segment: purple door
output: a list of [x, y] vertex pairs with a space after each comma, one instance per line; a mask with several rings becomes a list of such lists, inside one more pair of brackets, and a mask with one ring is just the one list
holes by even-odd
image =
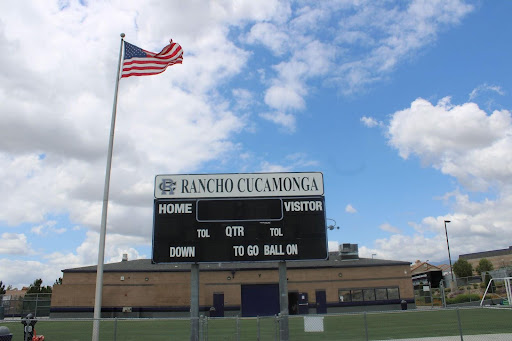
[[224, 317], [224, 294], [222, 293], [214, 293], [213, 296], [213, 306], [210, 310], [210, 317]]
[[299, 293], [298, 305], [299, 307], [299, 314], [304, 315], [309, 313], [309, 308], [308, 293]]
[[316, 293], [316, 310], [317, 314], [325, 314], [327, 313], [326, 298], [326, 294], [325, 290], [317, 290]]

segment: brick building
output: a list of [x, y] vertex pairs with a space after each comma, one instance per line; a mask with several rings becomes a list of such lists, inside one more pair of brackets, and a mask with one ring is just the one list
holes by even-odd
[[[400, 301], [405, 300], [414, 307], [414, 296], [411, 278], [410, 262], [361, 258], [356, 255], [347, 256], [340, 252], [331, 252], [327, 260], [313, 261], [287, 262], [288, 294], [290, 314], [326, 313], [351, 311], [400, 309]], [[152, 264], [148, 258], [130, 261], [126, 260], [118, 263], [105, 264], [103, 282], [102, 317], [135, 317], [190, 316], [190, 264]], [[273, 315], [279, 313], [278, 262], [261, 262], [257, 263], [228, 263], [200, 264], [199, 295], [200, 313], [212, 316], [256, 316]], [[51, 317], [91, 317], [93, 313], [96, 275], [96, 265], [63, 270], [62, 285], [54, 285], [51, 306]]]
[[498, 269], [503, 268], [512, 267], [512, 245], [507, 249], [501, 249], [479, 252], [459, 255], [459, 258], [467, 260], [472, 266], [475, 271], [479, 263], [480, 259], [486, 258], [488, 260], [493, 264], [494, 269]]

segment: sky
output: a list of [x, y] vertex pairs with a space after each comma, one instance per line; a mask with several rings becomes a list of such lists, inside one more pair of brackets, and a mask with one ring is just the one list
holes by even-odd
[[171, 66], [161, 75], [120, 79], [110, 190], [105, 256], [105, 263], [120, 261], [124, 253], [129, 259], [150, 258], [152, 245], [154, 177], [158, 174], [290, 172], [323, 172], [327, 223], [340, 228], [328, 231], [329, 249], [336, 250], [343, 243], [358, 244], [360, 257], [407, 261], [445, 262], [448, 258], [444, 221], [451, 221], [447, 226], [452, 262], [461, 254], [507, 248], [512, 244], [512, 95], [511, 1], [420, 0], [416, 1], [327, 0], [323, 1], [227, 1], [135, 1], [0, 1], [0, 135], [0, 281], [19, 289], [42, 277], [44, 285], [52, 285], [64, 269], [97, 264], [102, 202], [110, 127], [121, 38], [145, 50], [158, 52], [173, 38], [184, 50], [183, 64]]

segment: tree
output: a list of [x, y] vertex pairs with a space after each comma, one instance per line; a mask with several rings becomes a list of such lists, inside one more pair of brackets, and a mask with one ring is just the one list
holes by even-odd
[[6, 293], [5, 286], [1, 280], [0, 282], [0, 295], [2, 295]]
[[61, 285], [62, 283], [62, 279], [60, 276], [57, 280], [56, 278], [54, 285]]
[[453, 271], [458, 278], [459, 276], [459, 278], [472, 276], [473, 270], [472, 266], [467, 260], [460, 258], [453, 264]]
[[493, 264], [488, 259], [484, 258], [481, 258], [477, 267], [476, 270], [481, 276], [482, 272], [487, 272], [493, 270], [494, 268]]
[[49, 286], [45, 286], [47, 287], [42, 286], [42, 279], [36, 279], [29, 287], [28, 291], [27, 289], [27, 294], [32, 293], [50, 293], [52, 292], [52, 288]]

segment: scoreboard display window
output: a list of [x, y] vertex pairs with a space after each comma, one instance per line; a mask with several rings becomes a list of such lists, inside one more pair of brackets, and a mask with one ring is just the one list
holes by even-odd
[[303, 260], [326, 259], [328, 254], [325, 215], [325, 201], [323, 196], [306, 197], [231, 198], [205, 199], [155, 199], [154, 204], [153, 252], [152, 259], [155, 263], [245, 262], [258, 261]]

